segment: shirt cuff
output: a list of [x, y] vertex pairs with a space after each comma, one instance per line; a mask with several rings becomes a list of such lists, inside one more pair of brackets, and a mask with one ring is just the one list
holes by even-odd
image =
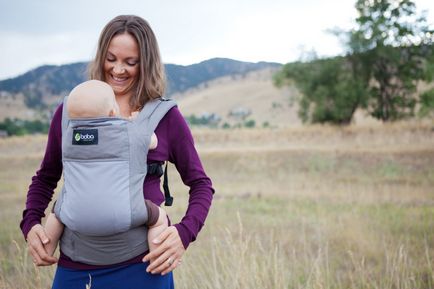
[[24, 224], [23, 223], [22, 230], [24, 237], [24, 238], [27, 242], [27, 236], [32, 227], [37, 224], [41, 224], [41, 222], [37, 220], [32, 220], [28, 222]]
[[182, 242], [185, 250], [186, 249], [187, 249], [189, 245], [193, 240], [193, 239], [190, 232], [186, 227], [186, 226], [181, 223], [179, 223], [174, 225], [176, 229], [177, 229]]

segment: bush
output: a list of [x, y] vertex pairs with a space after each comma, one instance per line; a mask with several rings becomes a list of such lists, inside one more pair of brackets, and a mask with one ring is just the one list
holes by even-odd
[[37, 133], [48, 133], [49, 126], [49, 122], [43, 122], [39, 120], [35, 120], [31, 121], [27, 120], [21, 120], [16, 118], [14, 119], [7, 118], [2, 122], [0, 122], [0, 130], [3, 130], [7, 132], [9, 136], [18, 135], [32, 134]]
[[226, 121], [222, 126], [223, 129], [229, 129], [230, 127], [230, 126]]
[[185, 117], [186, 121], [192, 126], [200, 126], [217, 127], [217, 126], [221, 119], [217, 114], [213, 113], [209, 114], [204, 114], [199, 117], [198, 118], [195, 114]]
[[255, 127], [256, 124], [254, 120], [249, 120], [245, 122], [244, 125], [246, 128], [251, 128]]

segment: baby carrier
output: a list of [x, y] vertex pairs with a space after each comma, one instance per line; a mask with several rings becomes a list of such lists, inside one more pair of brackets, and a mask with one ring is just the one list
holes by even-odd
[[148, 170], [147, 158], [151, 137], [160, 120], [177, 103], [161, 98], [149, 101], [134, 120], [112, 117], [77, 119], [68, 119], [65, 97], [62, 116], [62, 155], [64, 184], [53, 211], [65, 226], [60, 245], [62, 252], [75, 261], [95, 265], [106, 265], [118, 263], [132, 258], [147, 250], [147, 229], [144, 225], [148, 219], [143, 192], [143, 183]]

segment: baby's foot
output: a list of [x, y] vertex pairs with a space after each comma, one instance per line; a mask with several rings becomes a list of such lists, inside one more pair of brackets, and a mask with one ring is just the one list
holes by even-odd
[[158, 144], [158, 140], [154, 132], [151, 137], [151, 139], [149, 149], [151, 150], [156, 148]]

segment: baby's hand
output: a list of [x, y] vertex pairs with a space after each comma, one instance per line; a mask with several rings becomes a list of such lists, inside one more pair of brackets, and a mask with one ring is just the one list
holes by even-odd
[[46, 244], [45, 243], [44, 248], [49, 256], [54, 256], [54, 253], [56, 249], [58, 244], [58, 240], [54, 241], [56, 240], [51, 240]]
[[53, 256], [57, 246], [59, 242], [59, 240], [63, 232], [64, 226], [60, 221], [55, 215], [54, 213], [50, 213], [45, 224], [44, 228], [49, 241], [48, 243], [44, 244], [44, 248], [48, 254], [48, 255]]
[[[158, 207], [159, 211], [159, 216], [157, 221], [154, 225], [149, 227], [148, 232], [148, 241], [149, 249], [151, 252], [155, 250], [158, 246], [154, 241], [155, 240], [159, 237], [162, 232], [168, 227], [168, 221], [166, 212], [162, 209], [162, 208]], [[152, 259], [151, 262], [153, 261]]]

